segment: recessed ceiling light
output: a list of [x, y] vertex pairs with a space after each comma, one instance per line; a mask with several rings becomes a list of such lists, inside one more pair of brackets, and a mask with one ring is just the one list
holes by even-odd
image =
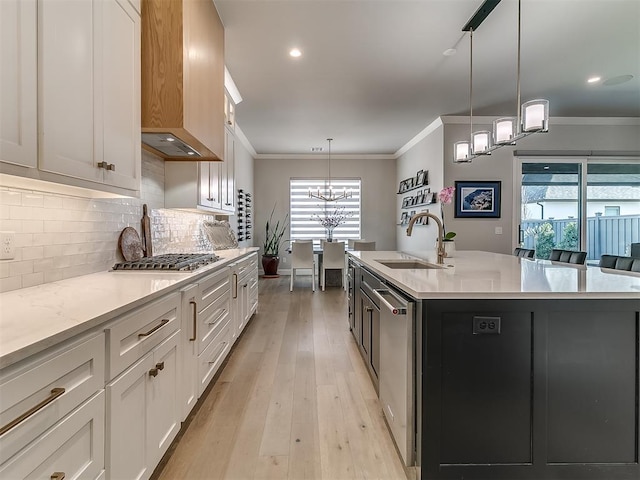
[[301, 50], [297, 48], [294, 48], [290, 50], [289, 55], [292, 57], [296, 58], [301, 56], [302, 54]]
[[601, 81], [601, 77], [599, 76], [594, 76], [587, 79], [587, 83], [593, 84]]
[[625, 83], [633, 79], [633, 75], [621, 75], [619, 76], [618, 76], [606, 79], [603, 83], [603, 85], [608, 86], [618, 85], [624, 83]]
[[173, 137], [168, 137], [167, 136], [166, 141], [170, 142], [174, 142], [175, 140], [175, 138]]
[[453, 48], [446, 49], [443, 53], [444, 56], [452, 56], [456, 54], [457, 53], [457, 49]]

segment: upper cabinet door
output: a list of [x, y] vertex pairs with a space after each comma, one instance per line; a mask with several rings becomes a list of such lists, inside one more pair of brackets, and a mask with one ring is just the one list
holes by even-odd
[[94, 119], [101, 106], [94, 94], [94, 64], [97, 60], [94, 39], [94, 19], [96, 3], [89, 1], [68, 0], [52, 1], [40, 0], [38, 14], [40, 36], [38, 41], [39, 65], [39, 79], [42, 95], [40, 99], [41, 127], [40, 137], [41, 147], [40, 169], [47, 171], [98, 182], [102, 182], [104, 170], [97, 167], [95, 159], [100, 158], [100, 145], [96, 145]]
[[103, 161], [114, 166], [114, 170], [105, 170], [104, 183], [133, 190], [139, 189], [141, 172], [140, 65], [140, 41], [141, 35], [140, 16], [127, 0], [101, 0], [102, 15], [101, 34], [102, 70], [99, 76], [102, 83], [102, 106]]
[[54, 1], [40, 0], [38, 14], [40, 36], [38, 40], [41, 126], [40, 137], [40, 170], [131, 190], [139, 190], [141, 170], [140, 113], [140, 16], [127, 0], [58, 0]]
[[31, 167], [37, 167], [37, 9], [35, 0], [0, 0], [0, 7], [0, 98], [0, 161]]

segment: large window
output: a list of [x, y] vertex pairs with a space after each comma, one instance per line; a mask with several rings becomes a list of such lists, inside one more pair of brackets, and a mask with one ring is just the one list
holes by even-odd
[[524, 159], [521, 164], [521, 193], [520, 226], [518, 243], [536, 250], [536, 258], [548, 258], [552, 248], [587, 251], [587, 260], [596, 264], [603, 254], [629, 256], [632, 243], [640, 242], [640, 164], [637, 160], [569, 159]]
[[352, 197], [335, 202], [324, 202], [315, 198], [309, 198], [309, 189], [317, 191], [319, 185], [324, 185], [326, 179], [307, 178], [303, 179], [290, 179], [290, 223], [291, 239], [314, 239], [319, 240], [327, 237], [327, 231], [317, 219], [317, 215], [322, 217], [333, 214], [337, 209], [342, 213], [346, 213], [349, 217], [333, 231], [333, 238], [338, 241], [343, 241], [360, 238], [361, 226], [361, 179], [340, 179], [332, 178], [332, 184], [335, 191], [340, 192], [346, 190], [352, 193]]

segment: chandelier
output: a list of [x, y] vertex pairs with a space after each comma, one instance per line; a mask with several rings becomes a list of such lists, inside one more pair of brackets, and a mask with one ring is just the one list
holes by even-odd
[[478, 156], [489, 155], [495, 150], [506, 145], [515, 145], [516, 141], [533, 133], [548, 132], [549, 102], [544, 99], [537, 99], [521, 104], [520, 81], [521, 21], [521, 0], [518, 0], [517, 45], [517, 117], [498, 117], [493, 123], [493, 133], [487, 130], [473, 132], [473, 33], [501, 0], [486, 0], [462, 29], [469, 32], [470, 44], [470, 75], [469, 80], [470, 120], [470, 139], [454, 143], [454, 163], [468, 163]]
[[352, 193], [351, 190], [343, 189], [342, 193], [335, 193], [333, 187], [331, 180], [331, 146], [332, 138], [328, 138], [329, 145], [328, 154], [328, 171], [327, 178], [325, 181], [325, 186], [322, 191], [319, 186], [315, 192], [309, 188], [309, 198], [315, 198], [327, 202], [333, 202], [352, 197]]

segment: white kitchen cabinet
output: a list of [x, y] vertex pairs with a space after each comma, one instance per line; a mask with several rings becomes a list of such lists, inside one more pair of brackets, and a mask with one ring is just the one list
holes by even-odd
[[0, 161], [33, 168], [37, 167], [37, 11], [36, 0], [1, 0], [0, 5], [0, 61], [2, 66], [0, 70], [0, 141]]
[[107, 478], [112, 480], [129, 479], [147, 479], [180, 429], [180, 409], [178, 400], [180, 361], [180, 331], [177, 331], [106, 386], [107, 400], [107, 443], [106, 454]]
[[220, 189], [221, 184], [220, 175], [222, 162], [205, 161], [197, 162], [175, 161], [165, 161], [165, 208], [184, 208], [205, 210], [214, 213], [222, 213]]
[[104, 390], [100, 390], [97, 394], [40, 436], [8, 461], [0, 466], [0, 478], [7, 479], [75, 479], [79, 478], [97, 480], [104, 477], [104, 427], [105, 409]]
[[199, 280], [197, 284], [190, 285], [182, 290], [182, 335], [183, 349], [181, 402], [182, 408], [182, 421], [186, 418], [198, 398], [206, 388], [218, 369], [221, 362], [230, 349], [229, 326], [231, 317], [229, 271], [227, 266]]
[[250, 318], [257, 309], [258, 303], [258, 272], [257, 253], [253, 253], [232, 264], [232, 299], [233, 321], [232, 341], [235, 342], [242, 332]]
[[198, 162], [198, 176], [199, 180], [198, 197], [198, 206], [207, 209], [211, 209], [215, 210], [222, 209], [221, 182], [221, 162]]
[[88, 398], [104, 387], [105, 357], [104, 333], [64, 344], [46, 353], [38, 355], [2, 371], [0, 378], [0, 462], [2, 465], [77, 407]]
[[225, 128], [225, 156], [224, 161], [220, 165], [220, 182], [221, 210], [235, 213], [235, 136], [232, 130]]
[[141, 163], [140, 122], [140, 16], [127, 0], [59, 1], [38, 1], [38, 76], [41, 95], [39, 99], [40, 124], [39, 139], [39, 170], [83, 180], [106, 185], [135, 191], [140, 189]]

